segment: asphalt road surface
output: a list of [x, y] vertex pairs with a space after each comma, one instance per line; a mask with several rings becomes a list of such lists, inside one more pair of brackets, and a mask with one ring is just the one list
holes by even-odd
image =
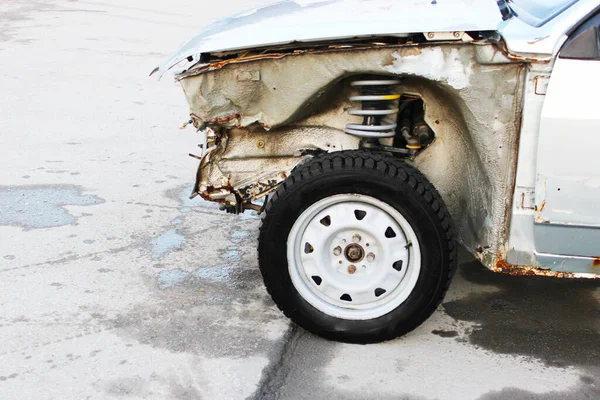
[[325, 341], [289, 324], [266, 295], [257, 267], [255, 247], [259, 218], [255, 215], [232, 216], [201, 200], [188, 200], [198, 161], [186, 156], [198, 144], [193, 129], [176, 129], [187, 117], [187, 105], [180, 88], [168, 77], [157, 83], [147, 75], [162, 58], [206, 23], [265, 1], [19, 0], [3, 0], [0, 9], [0, 399], [241, 399], [245, 398], [320, 399], [600, 399], [600, 282], [497, 276], [462, 254], [462, 264], [446, 300], [429, 321], [406, 337], [378, 345], [350, 345]]

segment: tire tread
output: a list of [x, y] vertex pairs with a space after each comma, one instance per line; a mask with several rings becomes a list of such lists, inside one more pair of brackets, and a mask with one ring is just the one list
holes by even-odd
[[[437, 217], [439, 223], [443, 230], [448, 252], [449, 266], [447, 275], [442, 278], [446, 281], [441, 283], [444, 289], [438, 292], [438, 296], [431, 301], [430, 305], [423, 313], [418, 323], [408, 327], [404, 326], [391, 329], [383, 329], [376, 336], [365, 341], [357, 340], [347, 340], [356, 343], [370, 343], [388, 340], [409, 332], [415, 328], [435, 311], [441, 303], [450, 285], [457, 267], [457, 250], [450, 215], [439, 193], [420, 171], [401, 160], [386, 153], [381, 153], [365, 150], [349, 150], [317, 155], [308, 162], [303, 163], [296, 168], [286, 180], [269, 198], [264, 210], [259, 230], [258, 254], [261, 267], [265, 248], [264, 237], [266, 233], [266, 227], [271, 222], [269, 218], [285, 200], [286, 196], [311, 177], [349, 168], [359, 168], [384, 177], [391, 177], [405, 182], [412, 186]], [[283, 289], [282, 285], [277, 285], [278, 279], [270, 279], [270, 269], [260, 267], [267, 291], [275, 301], [279, 309], [289, 318], [294, 320], [294, 316], [281, 306], [274, 295]], [[323, 332], [313, 331], [311, 332], [323, 336]]]

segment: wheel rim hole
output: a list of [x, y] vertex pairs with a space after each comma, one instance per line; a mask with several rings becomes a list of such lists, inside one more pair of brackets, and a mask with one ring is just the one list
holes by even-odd
[[385, 293], [386, 293], [386, 290], [382, 288], [376, 288], [374, 292], [375, 296], [378, 297], [379, 297]]
[[397, 271], [401, 271], [403, 266], [403, 261], [401, 260], [399, 260], [393, 263], [393, 268]]
[[351, 296], [348, 294], [343, 294], [340, 298], [340, 300], [344, 301], [351, 302], [352, 300]]
[[390, 227], [388, 227], [385, 232], [386, 239], [387, 238], [392, 238], [396, 237], [396, 234], [394, 230]]
[[326, 216], [320, 220], [320, 222], [323, 226], [328, 227], [331, 225], [331, 220], [330, 216]]
[[305, 254], [309, 254], [313, 252], [314, 250], [313, 246], [308, 242], [306, 242], [304, 248], [304, 252]]
[[357, 220], [361, 220], [364, 219], [367, 213], [365, 211], [361, 210], [355, 210], [354, 213]]
[[322, 282], [322, 278], [318, 276], [313, 276], [311, 277], [313, 281], [314, 281], [317, 286], [320, 286]]

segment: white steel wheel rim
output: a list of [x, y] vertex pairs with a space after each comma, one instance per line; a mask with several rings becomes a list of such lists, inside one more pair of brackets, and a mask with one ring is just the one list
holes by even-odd
[[414, 230], [402, 214], [388, 204], [370, 196], [355, 194], [341, 194], [325, 198], [312, 205], [301, 214], [295, 222], [288, 236], [287, 245], [288, 270], [294, 287], [305, 300], [318, 310], [333, 317], [350, 320], [364, 320], [377, 318], [390, 312], [402, 304], [415, 288], [421, 268], [421, 255], [419, 243]]

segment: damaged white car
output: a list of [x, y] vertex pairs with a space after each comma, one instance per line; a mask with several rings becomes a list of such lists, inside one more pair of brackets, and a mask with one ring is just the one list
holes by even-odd
[[201, 137], [200, 165], [193, 194], [217, 203], [234, 214], [251, 208], [263, 214], [258, 250], [260, 268], [268, 291], [282, 311], [301, 327], [327, 338], [362, 343], [385, 341], [411, 331], [429, 317], [442, 300], [456, 267], [456, 243], [460, 243], [491, 269], [499, 272], [575, 277], [600, 275], [600, 164], [596, 160], [600, 139], [600, 119], [595, 98], [600, 91], [599, 0], [432, 0], [294, 0], [244, 12], [208, 26], [152, 72], [159, 76], [173, 69], [189, 101], [191, 120]]

